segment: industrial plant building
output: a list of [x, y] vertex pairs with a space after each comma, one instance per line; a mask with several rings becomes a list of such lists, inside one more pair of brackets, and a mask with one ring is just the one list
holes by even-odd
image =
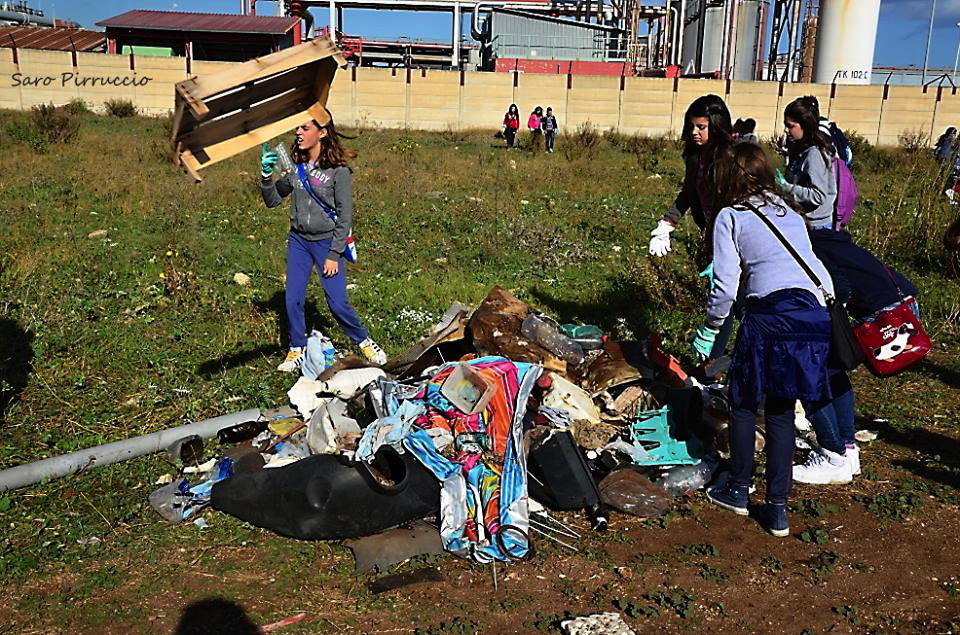
[[[240, 14], [229, 15], [168, 11], [134, 10], [99, 21], [104, 33], [67, 28], [21, 2], [0, 2], [0, 34], [0, 46], [49, 48], [179, 56], [200, 60], [242, 61], [297, 44], [304, 38], [332, 36], [353, 66], [379, 66], [560, 74], [707, 78], [850, 84], [889, 83], [919, 83], [927, 78], [911, 69], [885, 69], [875, 74], [872, 64], [881, 0], [662, 0], [645, 3], [641, 0], [288, 0], [265, 5], [272, 15], [257, 15], [257, 0], [240, 0]], [[450, 15], [450, 38], [445, 41], [369, 38], [352, 31], [344, 21], [344, 11], [357, 9], [438, 12]]]

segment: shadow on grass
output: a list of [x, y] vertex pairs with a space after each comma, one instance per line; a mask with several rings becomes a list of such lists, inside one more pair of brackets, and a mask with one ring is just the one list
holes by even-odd
[[[281, 343], [279, 347], [274, 344], [260, 346], [249, 350], [230, 353], [217, 358], [206, 361], [198, 366], [198, 373], [204, 376], [209, 377], [240, 366], [262, 357], [279, 357], [289, 346], [288, 325], [284, 290], [276, 291], [268, 300], [254, 300], [253, 304], [257, 311], [262, 313], [271, 312], [276, 314], [279, 331], [278, 336]], [[308, 331], [316, 328], [326, 333], [336, 325], [331, 318], [319, 311], [316, 302], [308, 298], [304, 304], [305, 320]]]
[[917, 370], [930, 375], [944, 384], [954, 389], [960, 390], [960, 372], [926, 361], [921, 362]]
[[234, 602], [220, 598], [209, 598], [192, 603], [184, 609], [174, 635], [259, 635], [263, 632], [246, 614], [243, 608]]
[[952, 437], [920, 427], [905, 430], [896, 428], [885, 422], [869, 421], [861, 421], [864, 426], [877, 429], [881, 440], [912, 450], [921, 455], [915, 458], [894, 459], [893, 464], [906, 470], [921, 478], [949, 487], [960, 490], [960, 438]]
[[33, 335], [25, 330], [14, 320], [6, 318], [0, 318], [0, 421], [4, 418], [6, 412], [18, 399], [27, 385], [32, 369], [32, 363], [34, 352], [32, 347]]
[[265, 345], [250, 350], [224, 355], [218, 358], [207, 361], [199, 365], [197, 370], [199, 374], [207, 378], [237, 367], [242, 366], [252, 361], [265, 357], [280, 357], [283, 349], [275, 345]]
[[614, 332], [620, 319], [624, 320], [631, 331], [641, 338], [650, 332], [645, 313], [637, 308], [649, 305], [650, 297], [644, 288], [629, 281], [625, 282], [621, 280], [619, 284], [609, 287], [597, 301], [583, 302], [556, 298], [541, 288], [532, 288], [528, 292], [561, 323], [578, 322], [597, 325], [606, 332]]

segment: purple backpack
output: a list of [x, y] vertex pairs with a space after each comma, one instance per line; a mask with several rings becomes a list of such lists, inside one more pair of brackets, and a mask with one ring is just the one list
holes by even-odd
[[848, 225], [852, 217], [858, 197], [858, 191], [855, 179], [844, 161], [838, 158], [833, 161], [837, 180], [838, 190], [835, 202], [834, 217], [834, 229], [839, 231]]

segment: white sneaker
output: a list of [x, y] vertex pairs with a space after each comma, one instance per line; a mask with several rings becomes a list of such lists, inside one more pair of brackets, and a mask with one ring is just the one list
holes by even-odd
[[854, 445], [853, 447], [846, 447], [845, 452], [845, 457], [847, 458], [850, 465], [852, 476], [861, 475], [860, 456], [860, 450], [858, 446]]
[[303, 352], [303, 348], [291, 348], [288, 353], [286, 359], [277, 368], [278, 371], [285, 372], [295, 372], [300, 369], [304, 361]]
[[851, 465], [849, 460], [846, 456], [835, 453], [823, 448], [811, 453], [806, 463], [793, 466], [793, 480], [800, 483], [811, 484], [839, 484], [850, 483], [852, 479]]
[[383, 365], [387, 362], [387, 358], [386, 354], [380, 346], [369, 337], [358, 345], [359, 348], [368, 361], [379, 366]]

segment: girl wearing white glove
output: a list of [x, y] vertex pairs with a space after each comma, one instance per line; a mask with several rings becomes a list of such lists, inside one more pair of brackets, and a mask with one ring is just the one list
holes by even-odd
[[691, 103], [686, 112], [681, 138], [685, 143], [683, 153], [685, 164], [685, 175], [681, 190], [675, 200], [673, 207], [665, 214], [651, 233], [649, 254], [659, 257], [665, 256], [671, 249], [670, 236], [685, 213], [690, 210], [695, 222], [702, 232], [708, 231], [713, 217], [712, 207], [714, 162], [732, 146], [733, 127], [729, 110], [721, 97], [711, 94], [699, 97]]

